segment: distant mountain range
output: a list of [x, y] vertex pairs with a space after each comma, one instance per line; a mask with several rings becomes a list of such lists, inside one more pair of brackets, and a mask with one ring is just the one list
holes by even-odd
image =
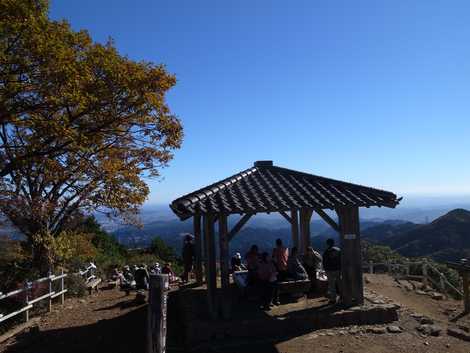
[[364, 238], [387, 245], [401, 254], [408, 257], [426, 256], [431, 257], [438, 261], [453, 260], [457, 260], [461, 258], [470, 256], [470, 211], [462, 209], [455, 209], [427, 224], [417, 224], [407, 223], [395, 226], [384, 231], [380, 226], [365, 230], [363, 233]]
[[[387, 245], [401, 254], [408, 257], [429, 256], [439, 261], [456, 260], [466, 256], [470, 256], [470, 211], [462, 209], [455, 209], [441, 216], [427, 224], [420, 224], [401, 220], [361, 219], [361, 234], [363, 240], [373, 243]], [[183, 222], [175, 219], [166, 218], [148, 223], [141, 228], [129, 226], [119, 228], [113, 233], [120, 242], [130, 247], [140, 247], [147, 246], [156, 235], [161, 238], [178, 252], [181, 250], [182, 240], [181, 233], [193, 232], [191, 220]], [[281, 238], [287, 246], [292, 246], [290, 228], [285, 220], [280, 217], [260, 217], [252, 219], [240, 232], [231, 243], [230, 248], [232, 253], [238, 252], [245, 253], [252, 244], [257, 244], [261, 250], [271, 251], [276, 238]], [[312, 239], [312, 245], [319, 250], [323, 250], [327, 238], [333, 238], [338, 239], [338, 234], [325, 223], [317, 218], [311, 223]], [[229, 225], [233, 226], [240, 217], [232, 216], [229, 220]]]

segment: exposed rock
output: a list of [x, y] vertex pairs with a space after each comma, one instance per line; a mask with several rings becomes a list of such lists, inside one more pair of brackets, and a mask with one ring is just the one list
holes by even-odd
[[470, 341], [470, 334], [461, 329], [452, 327], [450, 327], [449, 329], [448, 327], [447, 333], [450, 337], [451, 336], [467, 341]]
[[418, 326], [416, 329], [424, 335], [429, 336], [429, 335], [434, 336], [439, 336], [442, 331], [442, 330], [439, 326], [430, 324], [425, 324]]
[[405, 283], [402, 283], [402, 286], [408, 291], [413, 291], [414, 289], [413, 285], [407, 282], [403, 282]]
[[387, 331], [390, 333], [401, 333], [402, 331], [402, 330], [399, 326], [391, 325], [387, 327]]
[[421, 295], [426, 295], [426, 292], [422, 290], [416, 290], [415, 293]]
[[386, 332], [386, 328], [384, 327], [372, 327], [367, 329], [367, 332], [370, 332], [376, 334], [385, 334]]
[[419, 320], [419, 321], [423, 326], [423, 324], [427, 324], [431, 325], [435, 323], [434, 322], [431, 318], [424, 316], [422, 316]]
[[417, 320], [419, 320], [424, 316], [421, 314], [417, 313], [413, 313], [411, 314], [409, 315]]
[[436, 292], [432, 292], [431, 294], [431, 298], [435, 300], [443, 300], [445, 299], [445, 295], [441, 293]]
[[433, 290], [430, 286], [426, 285], [423, 285], [421, 288], [422, 291], [427, 292], [433, 291]]

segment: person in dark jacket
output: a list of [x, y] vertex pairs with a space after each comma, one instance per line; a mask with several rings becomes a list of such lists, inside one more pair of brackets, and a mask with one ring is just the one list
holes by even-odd
[[287, 270], [288, 276], [289, 278], [293, 278], [295, 280], [304, 280], [308, 278], [307, 272], [301, 263], [298, 257], [298, 251], [296, 247], [292, 247], [294, 248], [291, 248], [290, 255], [287, 262]]
[[143, 263], [136, 271], [134, 275], [136, 284], [136, 289], [138, 290], [143, 289], [147, 290], [149, 287], [149, 275], [146, 267]]
[[192, 270], [193, 268], [193, 264], [195, 253], [195, 246], [193, 242], [193, 236], [190, 234], [186, 234], [185, 238], [182, 251], [182, 255], [184, 266], [184, 271], [182, 275], [182, 281], [184, 282], [188, 282], [189, 278], [189, 274]]
[[323, 255], [323, 267], [327, 275], [328, 281], [328, 297], [331, 304], [336, 303], [337, 299], [338, 290], [340, 287], [341, 263], [341, 251], [338, 247], [334, 247], [335, 243], [334, 239], [329, 238], [326, 242], [328, 246]]

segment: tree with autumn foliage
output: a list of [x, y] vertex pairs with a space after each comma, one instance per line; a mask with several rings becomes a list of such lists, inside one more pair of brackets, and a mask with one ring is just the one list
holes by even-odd
[[145, 178], [158, 176], [160, 170], [172, 160], [174, 150], [180, 147], [183, 135], [181, 123], [171, 112], [165, 101], [166, 92], [176, 83], [175, 77], [167, 72], [164, 66], [146, 62], [136, 62], [119, 54], [111, 41], [104, 44], [94, 43], [86, 31], [74, 32], [66, 21], [53, 21], [48, 18], [48, 2], [43, 0], [2, 0], [0, 4], [0, 128], [0, 210], [7, 219], [24, 233], [30, 241], [37, 265], [45, 270], [48, 265], [44, 260], [49, 250], [43, 245], [50, 236], [55, 237], [74, 228], [83, 214], [99, 210], [132, 221], [149, 193]]

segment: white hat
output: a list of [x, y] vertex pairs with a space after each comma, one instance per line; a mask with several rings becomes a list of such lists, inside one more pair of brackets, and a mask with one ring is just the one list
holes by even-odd
[[235, 255], [236, 258], [241, 258], [241, 255], [238, 251]]

